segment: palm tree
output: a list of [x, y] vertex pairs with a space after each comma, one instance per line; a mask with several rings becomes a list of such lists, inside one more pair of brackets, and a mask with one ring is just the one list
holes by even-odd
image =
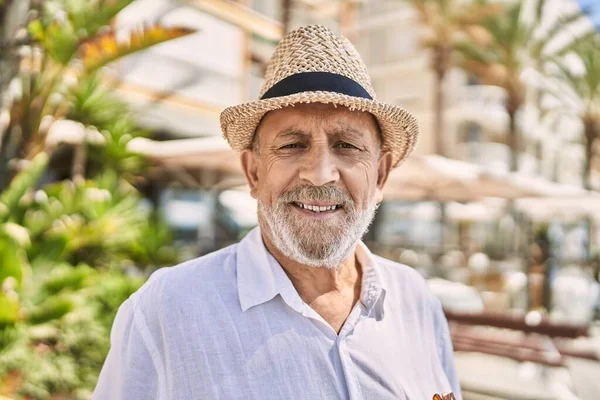
[[435, 152], [440, 155], [446, 155], [446, 150], [444, 144], [444, 97], [443, 88], [446, 75], [453, 66], [453, 56], [459, 35], [466, 30], [475, 35], [480, 31], [477, 24], [483, 19], [499, 12], [500, 8], [497, 4], [489, 4], [484, 0], [477, 0], [466, 7], [460, 0], [408, 0], [412, 7], [417, 11], [420, 21], [428, 30], [422, 41], [425, 48], [429, 49], [431, 53], [430, 67], [435, 73], [434, 97], [433, 130], [435, 141]]
[[[573, 23], [584, 17], [580, 11], [556, 19], [550, 28], [542, 28], [542, 23], [551, 10], [549, 0], [532, 0], [532, 2], [518, 1], [506, 7], [501, 14], [483, 20], [480, 25], [487, 33], [476, 38], [471, 35], [460, 43], [458, 47], [461, 57], [461, 66], [476, 76], [484, 83], [501, 87], [506, 91], [505, 109], [509, 118], [508, 141], [511, 151], [510, 170], [514, 171], [518, 170], [518, 156], [521, 148], [516, 116], [525, 104], [527, 85], [523, 78], [523, 72], [529, 69], [541, 69], [545, 62], [552, 59], [551, 46], [559, 33], [569, 24]], [[534, 2], [533, 11], [526, 7]], [[532, 16], [527, 14], [533, 12]]]
[[[39, 15], [27, 27], [30, 45], [23, 47], [16, 44], [24, 55], [18, 74], [20, 88], [10, 110], [10, 123], [0, 134], [3, 139], [0, 143], [0, 190], [7, 185], [15, 171], [9, 169], [9, 160], [30, 159], [44, 149], [46, 133], [50, 122], [73, 114], [73, 106], [76, 102], [76, 94], [82, 93], [81, 85], [89, 85], [89, 80], [96, 76], [103, 66], [122, 57], [148, 48], [154, 45], [192, 33], [190, 29], [173, 27], [148, 26], [129, 34], [127, 40], [117, 40], [117, 34], [110, 24], [114, 17], [134, 0], [48, 0], [43, 3]], [[82, 123], [90, 123], [83, 114], [76, 113]], [[93, 99], [99, 92], [90, 91], [88, 101]]]
[[292, 17], [292, 11], [294, 4], [293, 0], [282, 0], [282, 17], [283, 33], [285, 34], [289, 32], [290, 30], [291, 23]]
[[555, 61], [548, 67], [552, 70], [552, 76], [557, 79], [547, 89], [547, 93], [560, 101], [555, 106], [545, 109], [546, 114], [555, 118], [567, 115], [576, 117], [581, 120], [583, 127], [584, 161], [583, 176], [584, 188], [592, 190], [591, 175], [593, 167], [594, 147], [600, 135], [600, 38], [597, 33], [574, 42], [569, 48], [559, 54]]
[[[500, 9], [498, 5], [488, 4], [486, 0], [476, 0], [466, 7], [460, 0], [407, 0], [417, 12], [420, 22], [427, 28], [427, 32], [422, 39], [423, 46], [430, 51], [430, 67], [433, 71], [435, 76], [434, 92], [433, 135], [435, 143], [435, 153], [444, 156], [448, 155], [444, 141], [444, 111], [445, 105], [443, 88], [446, 76], [454, 64], [453, 56], [461, 33], [466, 30], [476, 34], [478, 22], [484, 18], [498, 13]], [[444, 228], [446, 224], [446, 210], [444, 202], [440, 202], [440, 247], [443, 252], [445, 239]]]
[[9, 84], [18, 72], [19, 58], [17, 51], [17, 34], [19, 26], [25, 23], [29, 5], [24, 2], [18, 3], [12, 0], [0, 0], [0, 32], [0, 148], [3, 140], [3, 134], [10, 122], [8, 109], [11, 107], [11, 100], [8, 91]]

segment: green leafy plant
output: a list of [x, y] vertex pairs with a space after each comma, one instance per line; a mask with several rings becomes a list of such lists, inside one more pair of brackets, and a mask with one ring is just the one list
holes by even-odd
[[0, 288], [0, 329], [11, 326], [19, 319], [20, 307], [18, 292], [24, 276], [29, 269], [29, 263], [26, 254], [26, 250], [30, 245], [30, 235], [26, 228], [19, 224], [23, 209], [22, 204], [25, 197], [36, 184], [45, 170], [48, 162], [48, 156], [42, 153], [35, 158], [30, 165], [13, 180], [11, 184], [0, 196]]
[[[99, 113], [92, 107], [77, 107], [92, 104], [100, 97], [108, 97], [99, 84], [90, 85], [101, 67], [120, 58], [155, 45], [187, 35], [194, 31], [180, 27], [163, 27], [154, 25], [131, 32], [125, 40], [117, 40], [117, 33], [109, 25], [113, 18], [134, 0], [51, 0], [43, 2], [37, 17], [28, 24], [29, 44], [24, 46], [17, 79], [21, 86], [11, 103], [9, 123], [0, 134], [4, 139], [0, 143], [0, 190], [9, 183], [12, 174], [7, 161], [17, 159], [31, 159], [45, 148], [46, 135], [53, 120], [71, 117], [85, 124], [91, 124]], [[113, 120], [110, 125], [100, 129], [113, 128], [117, 121]], [[132, 127], [119, 125], [122, 131]], [[133, 129], [129, 129], [129, 134], [133, 135]], [[121, 132], [118, 139], [125, 135]]]
[[[583, 174], [584, 187], [592, 190], [591, 176], [595, 154], [595, 145], [600, 137], [600, 38], [596, 33], [576, 41], [553, 58], [548, 67], [549, 74], [553, 79], [551, 83], [545, 87], [545, 93], [549, 95], [555, 100], [553, 105], [544, 108], [545, 115], [555, 121], [565, 116], [574, 117], [580, 120], [583, 126], [582, 140], [585, 151]], [[581, 71], [575, 71], [573, 67], [573, 58], [578, 61]]]
[[483, 0], [476, 0], [467, 5], [457, 0], [405, 0], [416, 10], [420, 21], [425, 26], [426, 31], [422, 38], [422, 45], [431, 52], [430, 67], [434, 72], [436, 79], [434, 87], [434, 135], [436, 143], [436, 154], [445, 155], [445, 147], [443, 142], [444, 134], [444, 123], [443, 119], [444, 107], [444, 97], [443, 88], [445, 77], [456, 62], [455, 58], [460, 38], [467, 32], [475, 36], [480, 35], [482, 29], [479, 23], [486, 18], [497, 15], [501, 9], [499, 5]]
[[558, 19], [548, 28], [542, 25], [543, 20], [551, 11], [549, 2], [545, 0], [534, 0], [533, 15], [529, 19], [527, 14], [529, 2], [519, 1], [510, 3], [496, 16], [483, 19], [480, 23], [481, 28], [476, 35], [469, 34], [456, 46], [460, 56], [460, 65], [466, 70], [478, 77], [483, 83], [502, 87], [506, 92], [505, 108], [509, 118], [508, 139], [512, 152], [510, 166], [513, 171], [518, 170], [518, 155], [521, 147], [517, 122], [517, 115], [525, 103], [527, 86], [522, 73], [528, 68], [543, 72], [543, 64], [552, 58], [557, 50], [552, 48], [553, 41], [561, 31], [585, 17], [581, 12], [577, 11]]
[[36, 271], [36, 283], [23, 293], [24, 318], [17, 324], [0, 330], [0, 386], [0, 393], [38, 399], [65, 398], [88, 399], [95, 385], [100, 370], [109, 348], [110, 329], [118, 307], [143, 283], [144, 278], [129, 276], [116, 269], [101, 272], [82, 264], [75, 267], [68, 264], [53, 265], [49, 270]]
[[[130, 184], [145, 165], [143, 159], [127, 150], [128, 141], [142, 133], [132, 119], [127, 106], [113, 95], [101, 71], [102, 67], [124, 56], [191, 33], [183, 28], [146, 27], [130, 33], [126, 41], [118, 41], [110, 23], [114, 16], [134, 0], [51, 0], [43, 2], [28, 27], [29, 37], [22, 43], [7, 43], [19, 49], [18, 72], [12, 86], [18, 88], [4, 111], [0, 110], [0, 269], [0, 395], [17, 396], [34, 399], [89, 399], [108, 349], [110, 329], [117, 309], [143, 283], [148, 272], [159, 266], [176, 263], [178, 255], [171, 245], [171, 233], [158, 217], [143, 207], [140, 193]], [[49, 148], [46, 140], [49, 129], [58, 119], [70, 119], [103, 138], [102, 144], [91, 144], [83, 140], [76, 146], [72, 172], [79, 171], [78, 179], [38, 184], [51, 161], [53, 148]], [[89, 159], [76, 155], [87, 154], [88, 146], [96, 146]]]

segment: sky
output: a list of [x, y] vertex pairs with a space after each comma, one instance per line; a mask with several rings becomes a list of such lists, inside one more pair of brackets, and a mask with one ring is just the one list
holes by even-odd
[[582, 8], [587, 11], [597, 29], [600, 30], [600, 0], [576, 0]]

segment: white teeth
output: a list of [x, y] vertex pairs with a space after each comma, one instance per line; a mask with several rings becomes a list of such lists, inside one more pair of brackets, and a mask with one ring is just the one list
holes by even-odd
[[321, 212], [333, 210], [337, 209], [337, 205], [329, 206], [318, 206], [308, 205], [301, 203], [297, 203], [300, 207], [315, 212]]

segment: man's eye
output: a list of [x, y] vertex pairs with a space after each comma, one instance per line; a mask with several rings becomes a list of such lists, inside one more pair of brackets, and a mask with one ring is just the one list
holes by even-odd
[[357, 147], [351, 144], [344, 142], [340, 142], [335, 145], [335, 147], [347, 149], [358, 149]]
[[291, 143], [293, 144], [288, 144], [281, 147], [279, 148], [282, 149], [290, 149], [303, 148], [304, 146], [303, 144], [299, 143]]

